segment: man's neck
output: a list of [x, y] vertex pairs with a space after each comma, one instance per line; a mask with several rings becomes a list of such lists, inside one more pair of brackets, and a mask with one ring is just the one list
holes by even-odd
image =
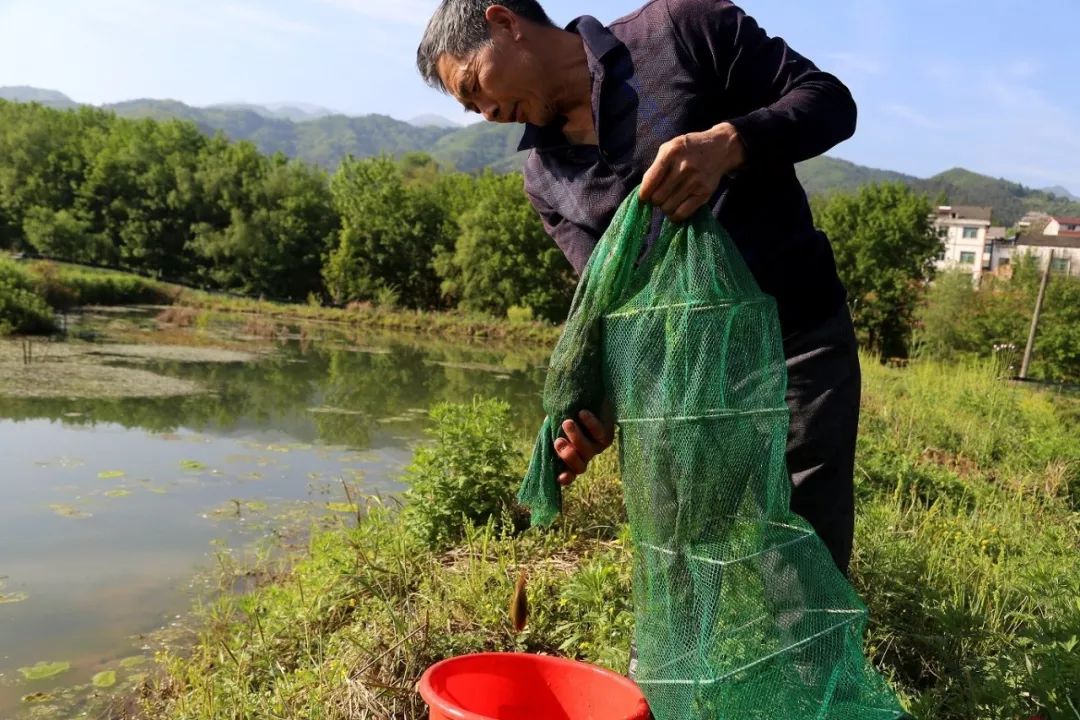
[[568, 31], [552, 29], [547, 39], [550, 50], [544, 61], [550, 68], [555, 87], [553, 88], [554, 106], [557, 112], [567, 120], [561, 131], [572, 144], [596, 144], [597, 140], [593, 115], [591, 78], [583, 41], [580, 35]]

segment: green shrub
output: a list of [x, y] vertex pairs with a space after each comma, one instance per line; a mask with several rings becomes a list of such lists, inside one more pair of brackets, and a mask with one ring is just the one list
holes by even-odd
[[97, 305], [167, 304], [172, 300], [164, 286], [154, 281], [135, 275], [124, 273], [59, 266], [51, 262], [40, 262], [33, 266], [35, 286], [50, 306], [62, 311], [78, 306]]
[[27, 271], [8, 258], [0, 257], [0, 334], [21, 333], [35, 334], [51, 332], [56, 328], [52, 313], [44, 299], [34, 292], [33, 280]]
[[475, 399], [471, 404], [438, 404], [430, 412], [434, 427], [428, 431], [435, 444], [418, 449], [411, 465], [407, 468], [404, 517], [406, 525], [413, 534], [431, 547], [446, 547], [461, 539], [468, 524], [486, 524], [490, 519], [500, 525], [507, 509], [517, 525], [521, 517], [513, 501], [521, 476], [511, 463], [516, 458], [507, 402]]
[[522, 323], [533, 322], [535, 318], [534, 313], [531, 307], [525, 307], [513, 305], [507, 309], [507, 319], [512, 323]]

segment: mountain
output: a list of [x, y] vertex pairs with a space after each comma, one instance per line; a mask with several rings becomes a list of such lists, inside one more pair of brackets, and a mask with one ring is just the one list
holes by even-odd
[[301, 103], [281, 103], [264, 105], [245, 103], [220, 103], [205, 107], [208, 109], [231, 110], [247, 110], [268, 118], [289, 120], [295, 122], [302, 122], [332, 115], [339, 114], [334, 111], [323, 107]]
[[795, 169], [808, 194], [815, 195], [853, 191], [866, 184], [877, 182], [900, 182], [929, 197], [933, 203], [943, 196], [949, 204], [993, 207], [993, 222], [998, 225], [1013, 226], [1027, 211], [1038, 210], [1053, 214], [1080, 215], [1080, 202], [1047, 191], [1028, 188], [1020, 184], [975, 173], [962, 168], [955, 168], [925, 179], [890, 171], [873, 169], [831, 157], [819, 157], [800, 164]]
[[0, 99], [16, 102], [35, 102], [46, 106], [63, 109], [78, 107], [77, 103], [67, 96], [57, 91], [24, 86], [9, 86], [0, 88]]
[[796, 165], [796, 172], [808, 195], [828, 194], [834, 192], [851, 192], [866, 184], [888, 182], [899, 182], [910, 185], [919, 179], [896, 172], [865, 167], [840, 159], [823, 156]]
[[467, 171], [471, 171], [489, 168], [497, 172], [507, 172], [521, 169], [525, 154], [516, 152], [523, 131], [521, 126], [514, 124], [500, 124], [480, 122], [443, 135], [428, 151], [440, 163]]
[[998, 225], [1013, 226], [1027, 211], [1038, 210], [1052, 214], [1069, 215], [1080, 215], [1080, 202], [1060, 198], [1041, 190], [1032, 189], [1005, 179], [998, 179], [978, 174], [962, 168], [955, 168], [918, 182], [912, 186], [933, 198], [944, 195], [950, 204], [988, 206], [993, 208], [993, 222]]
[[408, 120], [409, 124], [420, 127], [434, 127], [454, 129], [460, 129], [462, 125], [442, 116], [434, 114], [423, 114]]
[[[520, 125], [477, 123], [462, 127], [442, 117], [425, 115], [406, 123], [384, 115], [348, 116], [334, 113], [324, 108], [296, 103], [271, 105], [236, 103], [197, 108], [174, 100], [140, 99], [103, 106], [122, 117], [190, 120], [208, 135], [220, 131], [233, 140], [249, 140], [265, 153], [279, 152], [333, 169], [345, 156], [366, 157], [383, 153], [398, 155], [411, 151], [429, 152], [442, 165], [471, 173], [487, 168], [500, 172], [519, 170], [525, 154], [515, 151], [522, 132]], [[819, 157], [797, 165], [796, 172], [810, 196], [852, 191], [873, 182], [901, 182], [936, 201], [940, 196], [955, 205], [993, 206], [995, 224], [1010, 226], [1031, 209], [1055, 214], [1080, 215], [1080, 203], [1062, 187], [1037, 190], [1003, 179], [997, 179], [958, 168], [924, 179], [892, 171], [866, 167], [832, 157]], [[0, 88], [0, 99], [40, 103], [63, 108], [78, 105], [60, 92], [27, 87]]]
[[1075, 201], [1080, 201], [1080, 197], [1072, 193], [1065, 187], [1058, 185], [1042, 189], [1042, 192], [1054, 195], [1059, 198]]
[[208, 134], [220, 131], [231, 139], [250, 141], [266, 154], [279, 152], [330, 168], [335, 167], [347, 155], [364, 157], [385, 153], [396, 155], [413, 150], [428, 150], [444, 135], [452, 131], [447, 129], [427, 127], [422, 128], [382, 115], [353, 116], [331, 115], [301, 122], [266, 116], [248, 108], [226, 107], [195, 108], [176, 101], [142, 99], [103, 106], [121, 117], [161, 119], [177, 118], [191, 121]]

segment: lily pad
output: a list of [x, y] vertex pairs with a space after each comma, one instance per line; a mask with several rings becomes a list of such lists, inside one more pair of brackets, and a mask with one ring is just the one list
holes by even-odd
[[358, 511], [358, 507], [357, 503], [339, 502], [333, 502], [325, 504], [327, 509], [334, 512], [355, 513]]
[[25, 601], [29, 596], [25, 593], [17, 592], [8, 594], [0, 593], [0, 605], [17, 603]]
[[125, 476], [125, 472], [118, 470], [111, 470], [109, 471], [102, 471], [97, 474], [99, 479], [112, 479], [121, 478]]
[[70, 669], [70, 663], [65, 661], [52, 662], [40, 661], [33, 666], [20, 668], [18, 670], [26, 680], [33, 681], [45, 679], [53, 677], [63, 673]]
[[194, 460], [183, 460], [179, 463], [184, 470], [193, 471], [200, 471], [206, 469], [206, 465], [200, 461]]
[[93, 676], [91, 681], [94, 687], [101, 688], [108, 688], [116, 684], [116, 672], [112, 670], [107, 671], [99, 672]]
[[77, 519], [83, 519], [92, 517], [92, 514], [80, 510], [72, 506], [61, 504], [50, 504], [49, 507], [54, 513], [62, 517]]
[[147, 662], [147, 658], [145, 656], [137, 655], [124, 658], [118, 662], [121, 668], [128, 669], [140, 666]]
[[263, 474], [257, 471], [252, 471], [241, 475], [241, 479], [248, 480], [259, 480], [263, 479]]
[[106, 496], [113, 498], [119, 498], [128, 496], [132, 494], [130, 490], [122, 488], [111, 490], [105, 493]]

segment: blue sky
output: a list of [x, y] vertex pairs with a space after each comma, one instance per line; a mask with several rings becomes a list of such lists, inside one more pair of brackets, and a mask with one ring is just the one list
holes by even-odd
[[[849, 84], [861, 109], [858, 135], [830, 154], [862, 164], [926, 176], [957, 166], [1039, 187], [1061, 184], [1080, 196], [1080, 3], [1075, 0], [918, 0], [743, 0], [742, 6], [767, 29]], [[80, 102], [103, 103], [138, 97], [175, 98], [194, 105], [233, 101], [313, 103], [354, 114], [380, 112], [404, 119], [430, 111], [464, 122], [458, 105], [423, 86], [412, 62], [419, 34], [436, 0], [0, 0], [0, 85], [31, 85], [61, 90]], [[547, 0], [548, 12], [561, 24], [584, 12], [609, 21], [636, 8], [641, 0]]]

